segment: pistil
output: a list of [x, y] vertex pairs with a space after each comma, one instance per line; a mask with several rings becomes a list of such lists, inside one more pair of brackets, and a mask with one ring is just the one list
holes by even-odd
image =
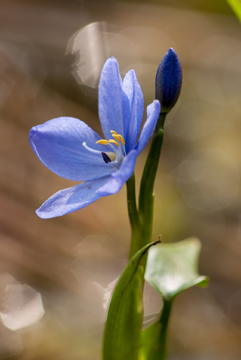
[[102, 155], [103, 159], [105, 162], [106, 163], [113, 162], [117, 162], [115, 161], [116, 159], [116, 153], [114, 152], [104, 152], [90, 148], [91, 147], [87, 146], [86, 142], [83, 142], [82, 145], [89, 151], [93, 153]]

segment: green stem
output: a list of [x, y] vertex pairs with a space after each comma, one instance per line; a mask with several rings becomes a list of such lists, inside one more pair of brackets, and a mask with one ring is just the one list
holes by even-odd
[[131, 227], [131, 243], [129, 255], [129, 259], [133, 257], [135, 253], [147, 244], [151, 242], [153, 219], [153, 204], [154, 200], [153, 189], [160, 156], [163, 139], [163, 128], [166, 115], [167, 114], [161, 113], [156, 126], [150, 150], [146, 161], [142, 176], [139, 197], [139, 211], [137, 208], [135, 190], [135, 178], [133, 173], [132, 177], [127, 182], [127, 190], [128, 210]]
[[163, 305], [159, 320], [150, 326], [142, 332], [142, 338], [141, 342], [142, 346], [142, 350], [140, 352], [140, 359], [147, 360], [165, 360], [167, 353], [167, 333], [173, 299], [169, 300], [163, 299]]
[[140, 242], [139, 244], [140, 248], [151, 242], [153, 221], [153, 214], [154, 196], [153, 191], [155, 179], [162, 147], [163, 140], [164, 130], [163, 130], [166, 113], [160, 113], [158, 121], [155, 130], [152, 142], [148, 156], [145, 165], [141, 181], [139, 197], [139, 215], [141, 227], [141, 236], [139, 240]]
[[160, 358], [159, 359], [159, 360], [163, 360], [166, 358], [167, 348], [166, 344], [167, 342], [167, 335], [168, 325], [170, 317], [171, 310], [172, 306], [173, 299], [169, 300], [163, 299], [163, 307], [162, 312], [160, 317], [159, 322], [161, 326], [160, 339], [160, 343], [162, 344], [162, 348], [163, 350]]
[[126, 183], [127, 187], [127, 197], [128, 211], [131, 227], [131, 245], [129, 255], [129, 259], [133, 257], [136, 252], [140, 249], [138, 246], [138, 240], [140, 232], [140, 225], [139, 216], [136, 203], [135, 181], [135, 177], [134, 172], [132, 176]]

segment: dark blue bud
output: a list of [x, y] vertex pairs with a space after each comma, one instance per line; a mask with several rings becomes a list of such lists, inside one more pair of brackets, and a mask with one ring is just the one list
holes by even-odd
[[161, 61], [157, 69], [155, 85], [156, 91], [156, 99], [160, 100], [161, 106], [161, 113], [168, 113], [176, 103], [180, 94], [182, 83], [182, 71], [180, 62], [176, 53], [174, 49], [170, 48], [165, 55]]

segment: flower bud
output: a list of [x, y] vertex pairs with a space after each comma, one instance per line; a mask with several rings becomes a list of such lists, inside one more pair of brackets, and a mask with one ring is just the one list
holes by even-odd
[[182, 71], [180, 62], [176, 53], [174, 49], [170, 48], [165, 55], [161, 61], [157, 69], [155, 85], [156, 91], [156, 99], [160, 100], [161, 106], [161, 113], [168, 113], [176, 103], [178, 99], [181, 90], [182, 80]]

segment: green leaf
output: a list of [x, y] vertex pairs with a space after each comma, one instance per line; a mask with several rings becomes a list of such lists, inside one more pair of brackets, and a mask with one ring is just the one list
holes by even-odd
[[143, 309], [142, 296], [144, 280], [144, 268], [141, 262], [141, 259], [151, 246], [159, 242], [160, 241], [147, 245], [140, 250], [131, 258], [126, 267], [119, 280], [112, 297], [109, 308], [107, 318], [104, 334], [103, 345], [103, 360], [138, 360], [138, 353], [139, 349], [143, 315]]
[[162, 297], [167, 300], [170, 300], [182, 291], [195, 285], [204, 286], [208, 286], [208, 278], [205, 276], [198, 275], [198, 262], [201, 245], [200, 241], [196, 238], [190, 238], [176, 243], [168, 244], [161, 244], [149, 250], [145, 278], [151, 285], [155, 287]]
[[142, 339], [140, 352], [139, 356], [139, 360], [164, 360], [166, 357], [166, 348], [167, 328], [171, 310], [172, 300], [164, 300], [162, 312], [159, 321], [154, 323], [142, 332]]
[[234, 12], [241, 23], [241, 4], [239, 0], [227, 0], [227, 1]]
[[147, 359], [156, 360], [156, 359], [161, 360], [166, 355], [162, 356], [162, 352], [164, 355], [165, 351], [164, 349], [165, 347], [164, 341], [162, 341], [160, 334], [161, 334], [162, 326], [160, 322], [155, 322], [150, 326], [142, 332], [142, 348], [140, 352], [139, 360], [149, 360]]

